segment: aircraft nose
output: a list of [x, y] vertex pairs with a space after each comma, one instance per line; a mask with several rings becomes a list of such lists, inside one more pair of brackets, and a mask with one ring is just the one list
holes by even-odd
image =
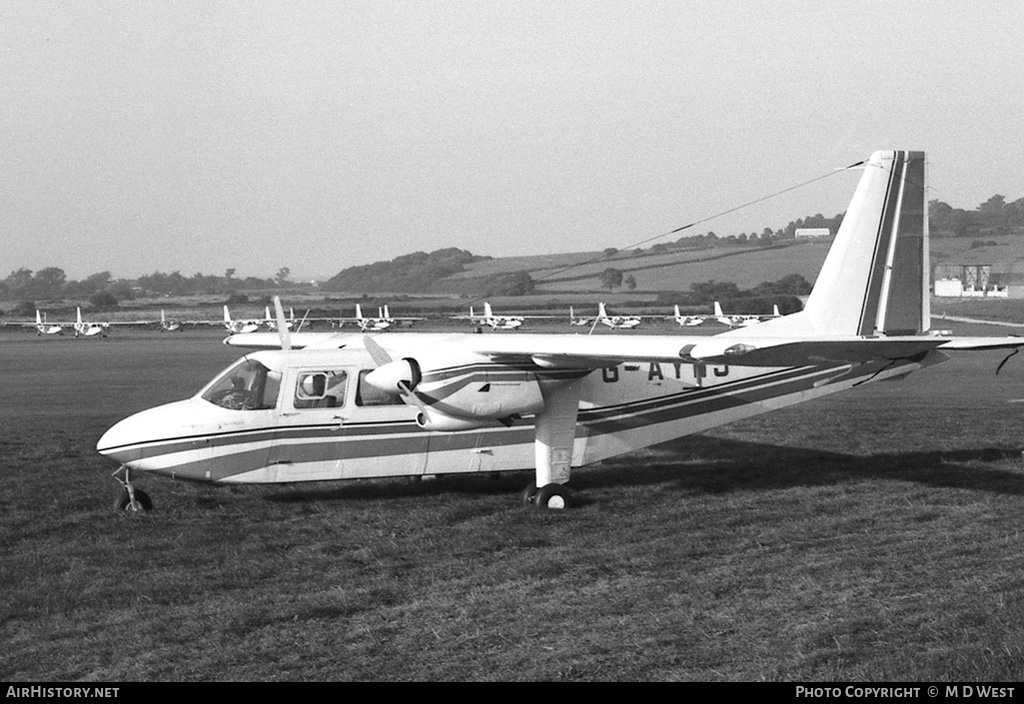
[[96, 448], [99, 453], [125, 464], [140, 461], [145, 455], [147, 446], [173, 436], [181, 430], [182, 420], [194, 418], [197, 414], [197, 409], [191, 407], [191, 401], [183, 401], [157, 407], [134, 414], [114, 424], [98, 440]]
[[99, 453], [123, 463], [139, 459], [141, 450], [131, 448], [140, 440], [135, 416], [131, 416], [118, 422], [107, 430], [98, 440], [96, 448]]

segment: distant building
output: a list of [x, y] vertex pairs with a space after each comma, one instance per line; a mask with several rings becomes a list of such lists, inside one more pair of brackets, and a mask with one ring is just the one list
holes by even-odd
[[808, 238], [826, 238], [831, 236], [830, 228], [797, 228], [795, 231], [795, 239]]
[[1013, 242], [1005, 244], [975, 247], [942, 260], [935, 265], [933, 271], [933, 291], [935, 296], [962, 297], [989, 297], [1024, 298], [1024, 242]]

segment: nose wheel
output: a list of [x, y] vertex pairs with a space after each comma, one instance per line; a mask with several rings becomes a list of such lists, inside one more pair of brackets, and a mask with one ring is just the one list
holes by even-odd
[[151, 511], [153, 507], [152, 499], [143, 490], [135, 488], [130, 477], [130, 467], [122, 466], [111, 475], [123, 486], [122, 490], [114, 503], [114, 508], [116, 512], [138, 513]]

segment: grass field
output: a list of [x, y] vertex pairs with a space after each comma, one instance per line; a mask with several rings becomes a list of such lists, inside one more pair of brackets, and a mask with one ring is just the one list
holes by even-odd
[[742, 289], [752, 288], [762, 283], [778, 280], [792, 274], [800, 274], [810, 281], [814, 280], [827, 252], [830, 242], [808, 242], [771, 248], [727, 246], [696, 250], [677, 250], [664, 254], [633, 257], [627, 250], [610, 259], [594, 252], [569, 255], [529, 256], [494, 259], [474, 263], [464, 272], [453, 277], [457, 279], [503, 274], [521, 270], [528, 271], [537, 283], [539, 291], [544, 293], [602, 291], [599, 274], [611, 266], [634, 276], [638, 286], [634, 293], [666, 291], [687, 291], [692, 284], [712, 280], [735, 283]]
[[999, 354], [960, 357], [896, 383], [874, 384], [578, 471], [573, 478], [582, 503], [569, 511], [543, 514], [523, 508], [517, 497], [529, 474], [409, 483], [397, 480], [235, 489], [142, 479], [157, 509], [139, 518], [113, 514], [113, 465], [95, 453], [95, 442], [109, 424], [137, 410], [188, 395], [237, 355], [213, 333], [140, 334], [102, 340], [44, 339], [12, 333], [1, 338], [3, 487], [0, 497], [0, 678], [6, 681], [319, 680], [890, 680], [986, 681], [1024, 678], [1024, 564], [1021, 405], [1006, 402], [1024, 396], [1024, 365], [1013, 359], [996, 378]]

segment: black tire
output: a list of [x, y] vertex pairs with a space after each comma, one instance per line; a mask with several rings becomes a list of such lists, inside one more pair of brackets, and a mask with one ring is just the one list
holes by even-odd
[[534, 506], [539, 510], [558, 510], [568, 508], [570, 504], [570, 492], [568, 488], [563, 485], [552, 483], [540, 488], [536, 493], [533, 500]]
[[[143, 491], [135, 488], [134, 493], [137, 504], [142, 512], [147, 512], [153, 510], [153, 504], [151, 498]], [[120, 512], [134, 512], [130, 505], [130, 498], [127, 489], [124, 489], [119, 496], [114, 505], [115, 511]]]
[[530, 482], [524, 489], [521, 494], [522, 502], [529, 505], [533, 503], [537, 490], [536, 483]]

